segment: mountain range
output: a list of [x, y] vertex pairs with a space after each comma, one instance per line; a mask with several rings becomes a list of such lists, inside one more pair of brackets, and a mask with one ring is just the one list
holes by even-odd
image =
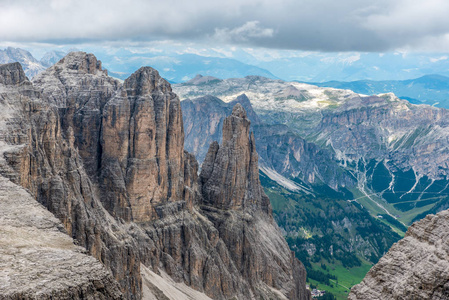
[[[29, 66], [27, 75], [19, 63], [8, 63], [0, 66], [0, 80], [2, 115], [0, 126], [0, 182], [2, 193], [0, 216], [1, 297], [8, 299], [49, 298], [166, 299], [311, 299], [304, 280], [342, 290], [339, 298], [361, 280], [352, 273], [364, 274], [375, 263], [363, 281], [351, 290], [350, 299], [382, 299], [391, 295], [397, 298], [446, 298], [448, 289], [444, 255], [448, 200], [449, 142], [447, 110], [426, 105], [414, 105], [390, 93], [368, 96], [351, 91], [256, 76], [223, 80], [212, 76], [197, 76], [173, 87], [151, 67], [141, 67], [122, 82], [111, 77], [94, 55], [81, 52], [72, 52], [60, 59], [64, 52], [47, 54], [39, 63], [23, 51], [9, 48], [2, 53], [3, 60], [20, 59]], [[425, 82], [445, 79], [432, 77], [418, 80], [428, 89], [433, 88]], [[42, 72], [35, 66], [58, 62]], [[406, 231], [405, 238], [393, 245]], [[432, 268], [437, 260], [440, 268]]]
[[[448, 162], [449, 145], [447, 141], [448, 135], [447, 110], [424, 105], [414, 105], [391, 94], [376, 96], [362, 96], [351, 91], [319, 87], [306, 84], [250, 76], [240, 79], [232, 79], [213, 81], [208, 84], [196, 84], [188, 83], [175, 85], [175, 92], [183, 99], [194, 98], [203, 95], [212, 95], [228, 103], [244, 93], [260, 119], [268, 126], [278, 127], [268, 136], [279, 137], [279, 125], [285, 126], [284, 132], [292, 136], [296, 135], [295, 140], [301, 141], [300, 146], [294, 146], [290, 136], [285, 152], [276, 151], [276, 157], [265, 153], [265, 148], [273, 144], [273, 140], [261, 146], [261, 166], [274, 171], [287, 179], [294, 179], [311, 188], [315, 185], [324, 184], [335, 191], [347, 193], [346, 189], [351, 192], [354, 199], [359, 198], [362, 205], [372, 208], [372, 212], [386, 213], [408, 225], [420, 215], [436, 210], [440, 210], [447, 206], [446, 186], [448, 173]], [[276, 141], [277, 149], [285, 148]]]
[[[400, 98], [405, 99], [414, 104], [425, 104], [449, 108], [449, 76], [442, 65], [447, 61], [443, 59], [435, 61], [432, 57], [420, 57], [418, 61], [420, 67], [418, 73], [409, 71], [414, 69], [409, 65], [406, 80], [384, 80], [390, 78], [398, 78], [397, 74], [384, 73], [375, 77], [371, 76], [377, 72], [376, 67], [364, 66], [371, 64], [384, 65], [391, 69], [390, 65], [405, 61], [409, 64], [415, 62], [407, 57], [386, 54], [380, 57], [366, 54], [349, 56], [345, 55], [337, 57], [322, 55], [305, 55], [299, 58], [291, 58], [266, 60], [259, 60], [242, 50], [234, 53], [235, 58], [220, 56], [220, 52], [213, 52], [209, 54], [201, 54], [170, 52], [138, 52], [122, 49], [110, 52], [99, 48], [98, 54], [111, 76], [124, 80], [136, 69], [143, 65], [149, 65], [159, 70], [162, 77], [173, 83], [179, 83], [186, 82], [192, 79], [198, 74], [214, 77], [218, 79], [239, 78], [251, 75], [255, 75], [273, 79], [295, 79], [300, 78], [301, 82], [323, 87], [332, 87], [340, 89], [348, 89], [360, 94], [369, 95], [392, 92]], [[65, 51], [57, 50], [46, 52], [40, 60], [35, 59], [31, 53], [22, 49], [9, 47], [4, 50], [0, 50], [0, 63], [20, 62], [27, 76], [31, 78], [57, 62], [69, 52], [77, 49], [69, 49]], [[306, 72], [311, 76], [295, 77], [284, 73], [291, 71], [296, 75]], [[354, 68], [363, 70], [365, 75], [355, 72]], [[343, 81], [354, 78], [361, 78], [364, 80], [350, 81]], [[325, 76], [317, 75], [313, 76], [319, 69]], [[426, 75], [436, 71], [439, 75]], [[341, 76], [346, 73], [354, 76]], [[428, 68], [421, 68], [428, 63]], [[410, 79], [421, 75], [425, 75], [414, 79]], [[357, 63], [362, 66], [356, 67]], [[371, 78], [376, 80], [364, 79]]]
[[279, 53], [275, 51], [260, 58], [236, 54], [234, 58], [269, 70], [278, 77], [288, 81], [318, 82], [339, 81], [348, 81], [371, 80], [375, 81], [392, 80], [407, 80], [420, 77], [431, 74], [436, 74], [445, 76], [449, 76], [449, 57], [444, 53], [414, 53], [398, 52], [376, 53], [351, 52], [343, 53], [304, 52]]
[[0, 133], [0, 182], [2, 193], [0, 216], [0, 299], [290, 299], [311, 299], [305, 285], [306, 274], [304, 267], [291, 251], [273, 217], [271, 205], [261, 186], [258, 171], [258, 157], [246, 112], [240, 104], [235, 105], [223, 123], [221, 144], [211, 143], [200, 172], [195, 157], [184, 150], [184, 131], [180, 101], [168, 82], [150, 67], [141, 67], [123, 82], [108, 76], [101, 63], [93, 54], [71, 52], [57, 63], [35, 77], [30, 82], [19, 63], [0, 65], [1, 112]]

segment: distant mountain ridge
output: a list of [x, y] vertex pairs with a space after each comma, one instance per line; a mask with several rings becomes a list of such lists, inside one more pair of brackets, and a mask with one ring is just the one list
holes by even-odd
[[407, 80], [421, 77], [430, 74], [439, 74], [445, 76], [449, 76], [449, 57], [441, 53], [402, 53], [398, 52], [392, 53], [360, 53], [356, 52], [348, 53], [324, 53], [304, 52], [297, 55], [293, 54], [292, 56], [285, 55], [280, 57], [274, 56], [262, 59], [246, 59], [242, 55], [242, 61], [254, 64], [258, 66], [269, 70], [275, 75], [288, 81], [298, 80], [308, 82], [326, 82], [334, 80], [347, 82], [361, 80], [372, 80], [376, 81], [387, 80]]
[[371, 95], [392, 92], [400, 98], [407, 100], [414, 104], [424, 104], [433, 105], [437, 107], [449, 108], [449, 77], [441, 75], [434, 74], [430, 75], [426, 75], [415, 79], [403, 80], [386, 80], [382, 81], [364, 80], [346, 82], [342, 81], [331, 81], [319, 83], [313, 82], [306, 82], [310, 84], [322, 87], [329, 87], [341, 89], [348, 89], [361, 94]]
[[18, 48], [8, 47], [2, 51], [0, 48], [0, 64], [4, 64], [16, 62], [20, 63], [27, 77], [30, 79], [42, 72], [49, 67], [56, 63], [68, 53], [61, 51], [51, 51], [46, 53], [41, 60], [37, 60], [29, 51]]
[[[267, 70], [253, 65], [247, 64], [231, 58], [213, 57], [207, 57], [194, 54], [171, 54], [166, 56], [147, 53], [133, 53], [129, 51], [123, 50], [115, 53], [103, 52], [98, 55], [102, 60], [105, 67], [113, 77], [124, 80], [142, 65], [151, 66], [160, 70], [161, 76], [172, 83], [183, 82], [192, 79], [198, 74], [202, 74], [206, 76], [212, 76], [224, 79], [235, 77], [242, 77], [250, 75], [257, 75], [275, 79], [278, 78]], [[0, 64], [18, 62], [23, 66], [26, 75], [31, 78], [43, 71], [57, 62], [69, 52], [61, 51], [50, 51], [45, 54], [39, 62], [30, 52], [19, 48], [8, 47], [4, 50], [0, 50]]]
[[194, 78], [198, 74], [205, 76], [213, 76], [221, 79], [242, 77], [250, 75], [256, 75], [263, 76], [274, 79], [278, 78], [267, 70], [253, 65], [243, 63], [237, 60], [229, 58], [211, 57], [207, 57], [194, 54], [172, 54], [168, 55], [140, 54], [127, 53], [123, 51], [122, 53], [110, 54], [106, 53], [99, 55], [112, 76], [122, 79], [126, 78], [137, 67], [143, 65], [148, 65], [160, 70], [161, 76], [173, 83], [178, 83], [187, 81]]

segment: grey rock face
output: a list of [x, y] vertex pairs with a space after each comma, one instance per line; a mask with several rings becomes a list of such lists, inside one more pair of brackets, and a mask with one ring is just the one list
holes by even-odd
[[292, 299], [308, 299], [308, 292], [304, 289], [305, 281], [297, 280], [305, 275], [304, 267], [290, 252], [288, 247], [272, 217], [270, 203], [260, 184], [258, 170], [258, 157], [255, 147], [254, 135], [249, 133], [250, 123], [241, 104], [235, 104], [231, 115], [223, 121], [223, 142], [221, 146], [216, 143], [212, 143], [206, 156], [200, 176], [203, 198], [203, 210], [218, 230], [222, 239], [230, 251], [231, 257], [237, 269], [249, 283], [255, 296], [264, 298], [264, 291], [268, 291], [270, 286], [280, 288], [285, 295]]
[[[181, 112], [179, 100], [175, 94], [171, 92], [171, 88], [168, 82], [161, 78], [156, 70], [147, 67], [139, 69], [126, 80], [122, 89], [105, 106], [102, 123], [102, 135], [101, 146], [102, 152], [101, 179], [104, 183], [104, 189], [110, 191], [104, 201], [113, 201], [119, 205], [106, 203], [106, 207], [113, 213], [126, 220], [133, 220], [137, 222], [150, 221], [158, 217], [154, 206], [168, 202], [178, 201], [182, 199], [184, 187], [184, 155], [183, 144], [184, 136]], [[126, 195], [118, 191], [115, 184], [119, 180], [125, 182]], [[107, 177], [111, 174], [120, 176], [110, 183]], [[112, 212], [113, 207], [120, 207], [121, 212]]]
[[[15, 146], [6, 148], [3, 155], [6, 161], [0, 168], [0, 173], [13, 182], [26, 188], [30, 193], [62, 222], [65, 231], [111, 272], [125, 299], [141, 299], [142, 293], [141, 264], [155, 273], [163, 273], [215, 299], [287, 298], [294, 299], [307, 299], [309, 295], [305, 290], [305, 275], [303, 267], [292, 255], [271, 217], [268, 200], [261, 190], [257, 174], [257, 154], [248, 135], [249, 121], [245, 118], [243, 110], [237, 110], [229, 121], [229, 129], [224, 149], [234, 149], [223, 158], [240, 163], [233, 155], [244, 155], [243, 165], [247, 168], [238, 171], [239, 183], [231, 186], [236, 199], [230, 194], [220, 202], [210, 198], [204, 200], [198, 176], [198, 164], [193, 156], [183, 150], [184, 135], [180, 103], [169, 84], [150, 68], [141, 68], [122, 84], [109, 77], [93, 55], [80, 52], [70, 54], [34, 79], [33, 83], [1, 86], [4, 103], [9, 103], [2, 112], [2, 116], [13, 116], [0, 126], [0, 136]], [[244, 210], [236, 211], [225, 203], [245, 203]], [[251, 206], [255, 216], [248, 216], [246, 208]], [[227, 174], [232, 177], [235, 170], [228, 169]], [[218, 167], [213, 173], [222, 177]], [[209, 176], [207, 181], [211, 183], [216, 180]]]
[[252, 207], [255, 209], [260, 209], [271, 214], [269, 200], [264, 193], [260, 184], [258, 172], [258, 156], [255, 147], [254, 135], [249, 133], [250, 122], [246, 115], [246, 112], [240, 104], [236, 104], [233, 109], [231, 116], [225, 119], [223, 123], [223, 138], [222, 147], [212, 144], [206, 157], [200, 178], [202, 185], [202, 191], [205, 203], [210, 203], [217, 208], [224, 209], [241, 210]]
[[73, 240], [63, 232], [63, 227], [59, 220], [43, 207], [25, 190], [3, 177], [0, 177], [0, 187], [2, 192], [0, 196], [0, 247], [0, 299], [123, 299], [118, 284], [104, 266], [94, 258], [86, 254], [84, 249], [73, 244]]
[[[47, 143], [48, 139], [42, 137], [48, 134], [51, 129], [43, 131], [39, 137], [35, 136], [34, 117], [46, 113], [48, 117], [55, 111], [43, 111], [41, 99], [23, 73], [20, 64], [11, 64], [0, 67], [0, 88], [2, 92], [0, 98], [0, 191], [0, 299], [123, 299], [118, 283], [107, 269], [97, 260], [87, 254], [85, 249], [74, 245], [73, 240], [67, 233], [65, 225], [35, 200], [38, 196], [35, 188], [43, 181], [49, 184], [48, 178], [36, 178], [39, 167], [35, 155], [40, 156], [43, 149], [54, 149], [55, 144]], [[36, 142], [44, 144], [34, 151], [31, 147], [33, 136]], [[52, 204], [64, 205], [64, 198], [58, 193], [58, 202], [54, 201]], [[53, 207], [54, 212], [61, 212], [60, 208]], [[44, 170], [51, 172], [49, 164]], [[48, 126], [48, 119], [42, 126]], [[78, 226], [84, 226], [81, 220]], [[61, 161], [52, 161], [53, 164]], [[59, 214], [61, 220], [64, 216]]]
[[19, 85], [23, 83], [28, 84], [26, 83], [30, 84], [22, 68], [18, 62], [15, 63], [5, 64], [0, 66], [0, 77], [1, 81], [0, 84], [7, 85]]
[[354, 300], [361, 299], [449, 299], [449, 262], [447, 258], [449, 254], [448, 236], [449, 232], [449, 211], [446, 210], [435, 215], [430, 215], [410, 226], [404, 238], [395, 244], [391, 248], [369, 272], [361, 283], [353, 287], [348, 299]]

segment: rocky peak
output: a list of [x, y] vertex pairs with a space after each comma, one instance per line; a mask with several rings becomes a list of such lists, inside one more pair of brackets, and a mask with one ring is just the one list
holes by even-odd
[[234, 107], [231, 115], [224, 120], [223, 125], [223, 142], [221, 147], [216, 143], [211, 144], [205, 159], [200, 177], [204, 199], [207, 204], [222, 209], [228, 209], [241, 210], [245, 208], [261, 208], [267, 212], [271, 210], [268, 198], [263, 192], [260, 184], [258, 172], [258, 156], [255, 147], [254, 134], [249, 135], [250, 122], [242, 105], [238, 103]]
[[69, 70], [72, 70], [81, 73], [92, 74], [94, 75], [98, 73], [102, 73], [107, 75], [107, 71], [102, 69], [101, 63], [93, 54], [79, 51], [80, 52], [71, 52], [58, 62], [55, 66]]
[[221, 79], [211, 76], [205, 76], [198, 74], [195, 77], [184, 83], [189, 84], [195, 85], [200, 84], [206, 84], [212, 81], [221, 81]]
[[251, 123], [253, 129], [255, 125], [260, 125], [262, 122], [255, 111], [254, 110], [249, 99], [246, 94], [241, 94], [234, 100], [229, 103], [232, 105], [234, 105], [238, 103], [243, 107], [246, 112], [248, 119], [251, 120]]
[[240, 103], [237, 103], [233, 108], [232, 112], [232, 116], [235, 116], [241, 118], [245, 118], [246, 120], [246, 112], [243, 107]]
[[128, 79], [125, 80], [124, 86], [129, 96], [133, 96], [150, 94], [156, 91], [162, 93], [171, 92], [171, 87], [169, 83], [159, 75], [158, 71], [150, 67], [142, 67], [131, 75]]
[[246, 147], [249, 142], [248, 138], [249, 134], [250, 121], [247, 117], [246, 112], [241, 104], [237, 103], [233, 108], [231, 116], [225, 119], [223, 125], [223, 145], [234, 139], [237, 140], [232, 142], [232, 146], [241, 147]]
[[[273, 287], [282, 287], [285, 296], [290, 299], [309, 299], [309, 293], [303, 289], [305, 273], [304, 268], [291, 253], [271, 214], [271, 205], [260, 184], [258, 169], [258, 157], [255, 147], [254, 135], [249, 133], [250, 122], [242, 105], [236, 104], [232, 110], [232, 114], [223, 121], [223, 142], [221, 146], [216, 142], [212, 142], [203, 164], [200, 176], [200, 182], [203, 201], [201, 207], [206, 216], [213, 222], [228, 249], [233, 249], [230, 254], [240, 274], [250, 282], [251, 292], [257, 297], [248, 297], [266, 299], [260, 291], [268, 286]], [[271, 295], [267, 298], [278, 299], [276, 295]], [[258, 282], [258, 288], [254, 289], [254, 282]]]
[[25, 82], [29, 84], [29, 81], [24, 72], [22, 67], [20, 63], [16, 62], [15, 63], [11, 63], [2, 65], [0, 65], [0, 84], [9, 85], [19, 85]]
[[181, 200], [183, 192], [184, 152], [184, 135], [180, 103], [176, 95], [171, 92], [170, 84], [160, 76], [157, 71], [149, 67], [142, 67], [125, 80], [123, 88], [106, 104], [103, 112], [101, 149], [103, 149], [101, 170], [102, 174], [102, 181], [113, 174], [120, 177], [119, 182], [125, 182], [126, 191], [115, 182], [103, 181], [107, 184], [104, 188], [112, 192], [106, 194], [105, 201], [107, 207], [113, 214], [128, 220], [132, 219], [137, 222], [144, 222], [156, 218], [155, 206], [168, 202]]

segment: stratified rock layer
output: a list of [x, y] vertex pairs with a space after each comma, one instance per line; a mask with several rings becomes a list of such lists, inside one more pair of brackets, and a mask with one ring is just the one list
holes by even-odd
[[[148, 288], [147, 278], [143, 284], [140, 265], [157, 275], [164, 274], [214, 299], [308, 299], [309, 294], [305, 289], [305, 271], [300, 262], [293, 256], [272, 218], [270, 204], [259, 183], [257, 161], [253, 137], [249, 138], [249, 122], [243, 109], [237, 106], [234, 113], [226, 122], [226, 133], [223, 146], [219, 148], [211, 161], [214, 166], [209, 175], [202, 173], [198, 179], [198, 164], [193, 155], [184, 151], [184, 133], [180, 103], [170, 86], [155, 70], [148, 67], [141, 68], [122, 83], [108, 76], [94, 55], [75, 51], [38, 76], [30, 83], [18, 68], [0, 67], [2, 82], [7, 82], [5, 87], [0, 86], [4, 104], [1, 121], [12, 115], [0, 128], [0, 136], [16, 147], [7, 147], [3, 153], [6, 162], [0, 169], [0, 174], [26, 189], [62, 222], [65, 231], [108, 269], [118, 283], [125, 299], [141, 299], [143, 287]], [[222, 184], [225, 178], [237, 180], [231, 184]], [[230, 189], [222, 194], [213, 191], [217, 188]], [[225, 161], [233, 162], [231, 168], [225, 165]], [[163, 290], [152, 289], [158, 293]]]
[[92, 257], [84, 253], [84, 249], [73, 244], [73, 240], [67, 235], [62, 232], [63, 226], [52, 214], [43, 207], [26, 191], [5, 178], [0, 176], [0, 233], [0, 299], [123, 299], [117, 283], [103, 265]]
[[422, 220], [410, 226], [404, 238], [395, 244], [391, 248], [369, 272], [361, 283], [353, 287], [348, 299], [354, 300], [371, 299], [449, 299], [449, 211], [446, 210], [435, 215], [429, 215]]
[[[32, 128], [29, 116], [35, 112], [39, 114], [39, 95], [32, 88], [19, 63], [0, 66], [0, 194], [0, 299], [123, 299], [118, 284], [107, 270], [98, 260], [86, 254], [86, 249], [74, 245], [72, 238], [66, 234], [64, 226], [56, 217], [37, 202], [29, 192], [15, 183], [20, 183], [29, 186], [26, 179], [35, 167], [34, 162], [30, 160], [30, 141]], [[47, 143], [46, 147], [53, 147]]]
[[[155, 206], [169, 202], [178, 201], [183, 198], [184, 182], [184, 151], [183, 147], [184, 135], [181, 111], [179, 100], [175, 94], [171, 92], [171, 88], [168, 82], [161, 78], [157, 72], [149, 67], [139, 69], [125, 81], [123, 88], [106, 104], [103, 114], [101, 147], [102, 151], [101, 166], [101, 178], [105, 191], [111, 191], [105, 194], [104, 202], [111, 213], [125, 219], [140, 222], [150, 221], [157, 218]], [[119, 193], [115, 190], [117, 179], [124, 182], [123, 192]], [[108, 180], [114, 175], [114, 181]], [[114, 203], [108, 203], [113, 199]]]

